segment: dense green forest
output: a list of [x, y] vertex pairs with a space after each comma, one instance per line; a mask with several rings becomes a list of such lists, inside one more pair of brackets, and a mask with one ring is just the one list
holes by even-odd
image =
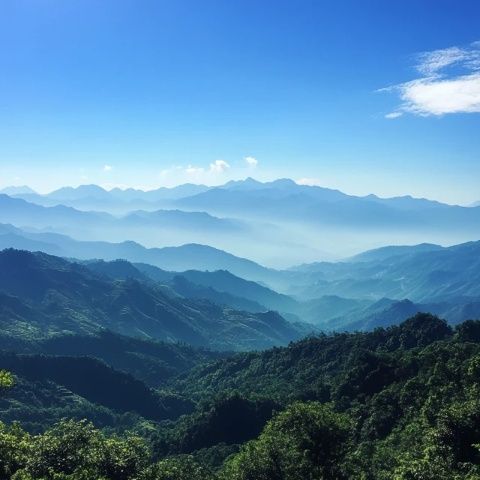
[[[209, 359], [210, 353], [199, 351], [188, 364], [182, 363], [182, 354], [192, 347], [138, 344], [110, 334], [95, 338], [97, 353], [84, 341], [83, 349], [67, 357], [59, 346], [45, 345], [42, 341], [30, 343], [30, 353], [3, 354], [1, 380], [0, 479], [210, 479], [278, 480], [309, 479], [480, 479], [480, 321], [467, 321], [453, 328], [433, 315], [419, 314], [400, 325], [370, 332], [320, 335], [261, 352], [238, 353]], [[142, 380], [122, 368], [122, 358], [130, 348], [144, 351], [144, 366], [155, 365], [162, 354], [164, 363], [171, 366], [161, 385], [148, 385], [148, 373]], [[86, 379], [72, 378], [63, 372], [87, 361]], [[28, 404], [30, 421], [18, 425], [11, 420]], [[101, 342], [112, 345], [108, 354], [115, 368], [99, 355]], [[71, 397], [71, 411], [59, 402], [61, 389]]]

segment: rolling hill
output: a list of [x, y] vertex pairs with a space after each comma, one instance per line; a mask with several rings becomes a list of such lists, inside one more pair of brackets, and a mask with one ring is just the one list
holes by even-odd
[[221, 350], [261, 349], [276, 344], [284, 344], [308, 332], [304, 326], [295, 326], [273, 312], [251, 313], [225, 308], [204, 300], [186, 299], [170, 293], [160, 286], [135, 279], [113, 281], [94, 273], [84, 266], [41, 253], [34, 253], [5, 249], [0, 255], [0, 291], [4, 297], [0, 305], [0, 322], [2, 326], [2, 335], [11, 341], [35, 338], [45, 338], [64, 333], [89, 334], [106, 329], [130, 336], [171, 341], [180, 341], [199, 346], [206, 346]]

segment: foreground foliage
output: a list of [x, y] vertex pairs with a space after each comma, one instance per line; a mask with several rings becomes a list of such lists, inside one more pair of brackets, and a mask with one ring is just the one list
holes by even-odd
[[[319, 336], [263, 352], [240, 354], [198, 366], [168, 383], [171, 391], [191, 401], [195, 411], [176, 419], [149, 422], [146, 429], [143, 417], [132, 418], [132, 433], [101, 430], [85, 420], [63, 420], [53, 425], [44, 422], [43, 433], [29, 433], [17, 424], [0, 424], [0, 479], [27, 480], [191, 480], [338, 480], [349, 479], [372, 480], [480, 480], [480, 321], [466, 322], [453, 329], [433, 315], [420, 314], [398, 326], [366, 333]], [[0, 394], [5, 400], [13, 391], [23, 389], [23, 379], [4, 372], [0, 376], [5, 385]]]

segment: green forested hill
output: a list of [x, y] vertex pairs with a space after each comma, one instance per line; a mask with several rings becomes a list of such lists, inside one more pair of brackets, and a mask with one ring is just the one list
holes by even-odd
[[284, 402], [296, 399], [306, 398], [328, 400], [336, 393], [335, 386], [344, 375], [351, 375], [352, 369], [359, 368], [363, 357], [369, 361], [377, 374], [383, 361], [426, 347], [437, 341], [452, 341], [454, 337], [453, 330], [444, 321], [428, 314], [420, 314], [397, 326], [366, 333], [347, 333], [315, 336], [293, 343], [285, 348], [275, 348], [262, 352], [251, 352], [240, 354], [219, 361], [213, 365], [199, 366], [180, 384], [181, 388], [193, 395], [204, 395], [204, 392], [216, 392], [224, 390], [237, 390], [245, 394], [262, 393]]
[[[132, 426], [144, 438], [114, 437], [110, 440], [84, 423], [60, 423], [42, 436], [32, 437], [4, 427], [0, 428], [0, 456], [4, 470], [24, 472], [17, 478], [50, 479], [119, 478], [138, 479], [271, 480], [322, 479], [421, 480], [462, 479], [477, 480], [480, 476], [480, 335], [480, 321], [468, 321], [454, 328], [432, 315], [419, 314], [400, 325], [367, 333], [322, 335], [258, 353], [239, 353], [227, 358], [213, 359], [169, 378], [167, 384], [169, 393], [191, 401], [192, 412], [172, 422], [160, 422], [143, 412], [149, 420], [148, 427], [144, 417], [135, 417], [138, 407], [122, 407]], [[87, 442], [85, 454], [93, 463], [78, 459], [67, 468], [54, 460], [81, 442], [86, 433], [100, 440], [94, 444]], [[29, 374], [11, 362], [0, 366], [16, 368], [18, 387], [27, 396], [32, 394], [31, 386], [22, 384]], [[62, 357], [42, 357], [37, 366], [29, 356], [20, 358], [32, 368], [44, 372], [42, 365], [52, 365]], [[127, 456], [131, 470], [120, 478], [112, 472], [126, 461]], [[95, 391], [96, 372], [90, 376], [94, 395], [100, 395], [103, 390]], [[68, 437], [70, 442], [61, 451], [54, 445]], [[60, 359], [65, 367], [82, 359]], [[91, 393], [83, 391], [89, 403], [98, 401]], [[133, 388], [132, 395], [121, 399], [123, 403], [135, 398]], [[70, 473], [75, 476], [54, 476], [54, 472]], [[115, 404], [111, 412], [123, 411]], [[12, 394], [3, 391], [5, 400]], [[98, 416], [90, 415], [91, 419], [98, 422]], [[124, 442], [121, 449], [115, 442]]]
[[116, 369], [130, 374], [152, 387], [158, 387], [165, 386], [173, 378], [201, 364], [231, 355], [227, 352], [220, 352], [197, 348], [184, 344], [153, 341], [123, 336], [110, 331], [102, 331], [91, 335], [80, 335], [70, 334], [53, 336], [45, 339], [20, 341], [13, 344], [7, 339], [0, 337], [0, 349], [23, 354], [38, 355], [48, 355], [78, 357], [91, 357], [99, 359]]
[[159, 421], [169, 418], [176, 418], [180, 415], [192, 411], [193, 407], [192, 403], [177, 396], [162, 394], [147, 387], [144, 383], [125, 373], [117, 371], [96, 359], [86, 357], [0, 354], [0, 365], [20, 379], [20, 383], [13, 387], [6, 397], [2, 399], [0, 416], [4, 419], [32, 423], [36, 426], [45, 425], [66, 416], [78, 418], [88, 417], [102, 426], [114, 426], [115, 422], [120, 426], [134, 426], [132, 419], [122, 419], [120, 414], [133, 414], [149, 420]]
[[[0, 478], [16, 480], [118, 480], [199, 479], [244, 480], [315, 480], [328, 479], [401, 480], [480, 479], [480, 322], [471, 320], [453, 327], [431, 314], [418, 314], [398, 325], [364, 332], [314, 335], [282, 347], [232, 354], [211, 352], [204, 347], [259, 349], [298, 338], [302, 330], [274, 312], [248, 313], [216, 305], [205, 300], [184, 298], [175, 291], [142, 276], [126, 262], [100, 266], [96, 269], [43, 254], [8, 250], [0, 253], [0, 370], [0, 407]], [[384, 325], [382, 308], [373, 311], [372, 325]], [[397, 307], [387, 299], [378, 303]], [[8, 425], [19, 419], [23, 427]], [[413, 313], [415, 306], [406, 305], [406, 311]]]
[[[170, 418], [175, 420], [179, 415], [193, 411], [193, 402], [169, 389], [172, 379], [187, 372], [196, 365], [224, 357], [229, 354], [194, 348], [187, 345], [157, 342], [126, 337], [107, 331], [102, 331], [97, 334], [85, 336], [75, 335], [56, 336], [46, 339], [24, 341], [15, 345], [18, 353], [0, 350], [0, 368], [6, 369], [16, 375], [15, 385], [0, 401], [0, 421], [20, 421], [28, 430], [37, 431], [65, 417], [78, 419], [87, 418], [100, 426], [120, 430]], [[11, 350], [12, 344], [0, 340], [0, 348]]]
[[183, 298], [152, 282], [130, 277], [124, 280], [113, 280], [92, 271], [84, 266], [38, 252], [34, 253], [14, 250], [4, 250], [0, 255], [0, 317], [1, 335], [13, 343], [26, 339], [63, 335], [67, 333], [90, 334], [105, 328], [129, 336], [170, 341], [181, 341], [198, 346], [206, 346], [219, 350], [241, 350], [266, 348], [300, 338], [306, 331], [304, 327], [293, 325], [274, 312], [249, 313], [214, 304], [207, 300]]

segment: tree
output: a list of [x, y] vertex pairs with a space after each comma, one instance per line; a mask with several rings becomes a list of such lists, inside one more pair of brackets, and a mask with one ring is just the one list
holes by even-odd
[[11, 388], [14, 384], [14, 379], [13, 375], [9, 372], [5, 370], [0, 370], [0, 389]]
[[122, 438], [114, 436], [107, 438], [90, 423], [86, 421], [63, 420], [43, 434], [32, 437], [28, 450], [28, 454], [23, 471], [18, 473], [18, 479], [39, 478], [43, 480], [58, 480], [62, 479], [81, 480], [99, 479], [126, 480], [136, 478], [149, 462], [150, 458], [150, 453], [144, 441], [137, 436], [129, 436]]
[[22, 430], [18, 424], [7, 426], [0, 422], [0, 480], [9, 479], [14, 473], [25, 465], [28, 457], [31, 439], [29, 434]]
[[223, 473], [224, 480], [311, 480], [347, 478], [341, 467], [346, 451], [350, 428], [350, 424], [346, 416], [334, 412], [330, 406], [314, 402], [292, 404], [288, 409], [278, 415], [269, 422], [258, 439], [247, 443], [238, 454], [228, 461]]
[[144, 471], [139, 480], [215, 480], [216, 476], [206, 468], [194, 461], [193, 457], [186, 455], [179, 456], [165, 459], [149, 467]]
[[92, 424], [86, 421], [63, 420], [42, 435], [34, 437], [26, 469], [34, 477], [49, 479], [54, 477], [56, 473], [72, 474], [80, 470], [92, 473], [96, 472], [102, 453], [102, 435]]

